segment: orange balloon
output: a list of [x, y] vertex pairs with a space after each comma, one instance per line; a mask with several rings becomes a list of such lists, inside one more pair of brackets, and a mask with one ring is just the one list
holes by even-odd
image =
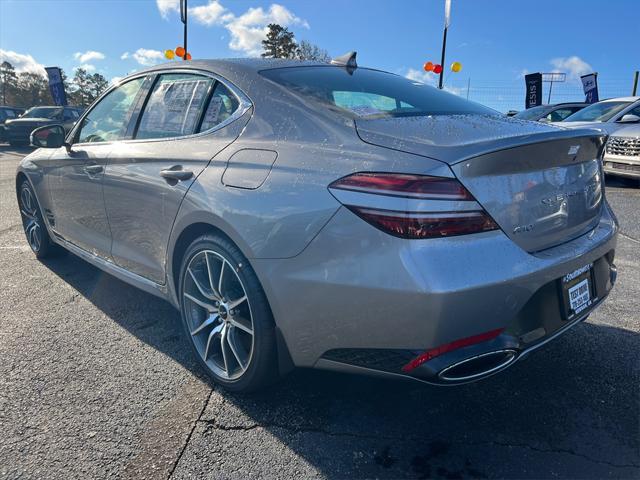
[[192, 58], [191, 54], [189, 53], [187, 53], [186, 56], [186, 60], [191, 60]]
[[175, 52], [176, 56], [183, 58], [185, 54], [185, 50], [183, 47], [179, 46], [175, 49]]
[[434, 67], [434, 65], [433, 63], [429, 61], [424, 64], [423, 69], [426, 71], [432, 71]]

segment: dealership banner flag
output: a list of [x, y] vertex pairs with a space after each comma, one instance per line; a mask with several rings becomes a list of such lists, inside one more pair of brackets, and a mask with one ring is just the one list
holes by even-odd
[[61, 69], [58, 67], [46, 67], [45, 69], [47, 73], [49, 82], [49, 86], [51, 94], [53, 98], [55, 105], [63, 106], [67, 105], [67, 100], [61, 73]]
[[585, 75], [581, 76], [585, 98], [585, 103], [595, 103], [599, 101], [598, 89], [597, 84], [597, 73], [592, 73]]
[[542, 105], [542, 73], [534, 73], [532, 74], [525, 75], [526, 90], [525, 107], [527, 109], [532, 107]]

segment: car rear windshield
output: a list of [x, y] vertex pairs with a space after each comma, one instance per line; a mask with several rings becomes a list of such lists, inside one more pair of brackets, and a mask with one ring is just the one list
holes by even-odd
[[307, 66], [262, 70], [260, 74], [298, 94], [313, 98], [329, 107], [348, 114], [366, 118], [459, 114], [498, 114], [494, 110], [466, 100], [458, 96], [397, 75], [370, 69], [358, 68], [350, 72], [345, 68], [332, 66]]
[[564, 121], [585, 121], [606, 122], [612, 118], [618, 113], [630, 105], [632, 102], [624, 101], [607, 101], [593, 104], [567, 117]]
[[41, 118], [56, 119], [60, 117], [62, 112], [62, 108], [52, 108], [36, 107], [27, 111], [23, 116], [23, 118]]

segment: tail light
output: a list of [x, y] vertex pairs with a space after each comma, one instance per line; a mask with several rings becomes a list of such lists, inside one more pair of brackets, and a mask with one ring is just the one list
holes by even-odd
[[356, 173], [333, 182], [329, 188], [339, 201], [361, 218], [382, 231], [398, 237], [410, 239], [425, 239], [469, 234], [498, 229], [494, 221], [475, 200], [471, 194], [457, 179], [418, 175], [383, 173]]

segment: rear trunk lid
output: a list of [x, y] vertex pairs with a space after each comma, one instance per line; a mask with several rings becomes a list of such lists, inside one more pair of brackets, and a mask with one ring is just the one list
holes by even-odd
[[595, 228], [599, 220], [603, 202], [602, 179], [600, 160], [606, 136], [594, 130], [569, 130], [539, 123], [490, 116], [468, 115], [357, 120], [356, 125], [359, 135], [365, 142], [441, 160], [448, 164], [456, 176], [509, 237], [527, 252], [540, 251], [571, 240]]

